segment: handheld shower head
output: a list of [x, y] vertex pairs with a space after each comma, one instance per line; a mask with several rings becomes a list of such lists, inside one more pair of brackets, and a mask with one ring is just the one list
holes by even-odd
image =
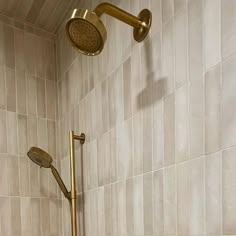
[[86, 55], [93, 56], [99, 54], [102, 50], [104, 46], [107, 36], [106, 29], [103, 23], [100, 18], [104, 13], [109, 15], [133, 27], [134, 27], [133, 33], [135, 41], [139, 42], [143, 41], [147, 35], [149, 31], [151, 26], [152, 16], [151, 12], [147, 9], [142, 10], [137, 17], [132, 15], [125, 11], [109, 3], [101, 3], [92, 11], [85, 9], [74, 9], [71, 17], [68, 21], [66, 25], [66, 31], [68, 38], [74, 47], [81, 53]]
[[41, 149], [37, 147], [31, 147], [27, 154], [28, 156], [33, 162], [41, 167], [48, 168], [50, 168], [52, 173], [54, 176], [65, 197], [70, 200], [70, 194], [67, 189], [57, 170], [52, 164], [53, 159], [52, 158], [48, 153]]
[[28, 156], [33, 162], [41, 167], [48, 168], [50, 168], [52, 164], [52, 158], [48, 153], [41, 149], [37, 147], [31, 147], [27, 154]]

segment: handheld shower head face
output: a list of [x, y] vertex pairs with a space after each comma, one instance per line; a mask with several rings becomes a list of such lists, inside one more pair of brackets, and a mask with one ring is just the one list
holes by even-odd
[[69, 39], [74, 47], [80, 52], [86, 55], [93, 56], [99, 54], [102, 50], [104, 46], [106, 39], [106, 30], [104, 25], [98, 16], [94, 12], [86, 10], [80, 9], [75, 9], [72, 14], [71, 18], [68, 21], [66, 25], [66, 32]]
[[48, 153], [41, 149], [37, 147], [31, 147], [27, 154], [28, 156], [33, 162], [41, 167], [48, 168], [50, 168], [52, 163], [52, 158]]

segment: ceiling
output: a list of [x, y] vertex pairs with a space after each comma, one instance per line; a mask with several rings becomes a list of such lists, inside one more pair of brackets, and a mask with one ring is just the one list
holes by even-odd
[[8, 16], [23, 22], [29, 24], [33, 25], [49, 32], [55, 33], [65, 18], [69, 10], [78, 3], [78, 0], [0, 0], [0, 13]]

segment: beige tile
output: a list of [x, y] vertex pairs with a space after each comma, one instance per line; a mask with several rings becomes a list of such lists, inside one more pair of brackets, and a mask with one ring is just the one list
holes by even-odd
[[1, 235], [11, 235], [11, 211], [10, 213], [11, 205], [10, 198], [4, 197], [0, 197], [0, 210], [1, 208], [0, 215], [0, 223]]
[[20, 198], [18, 197], [14, 197], [10, 199], [11, 209], [11, 233], [12, 235], [21, 236], [21, 213]]
[[131, 101], [132, 95], [131, 78], [131, 58], [129, 57], [123, 65], [123, 76], [124, 94], [124, 119], [128, 119], [132, 114], [132, 105]]
[[28, 134], [27, 121], [27, 117], [24, 115], [17, 115], [18, 129], [18, 139], [19, 149], [18, 151], [20, 155], [25, 155], [27, 153], [28, 149]]
[[40, 210], [40, 199], [38, 198], [31, 198], [30, 204], [31, 206], [31, 216], [32, 222], [31, 220], [32, 228], [32, 236], [40, 236], [41, 234], [41, 227]]
[[161, 0], [153, 0], [149, 1], [151, 2], [151, 8], [152, 12], [153, 16], [152, 14], [153, 19], [152, 32], [160, 32], [162, 28], [160, 27], [162, 27], [161, 23], [162, 25], [162, 15]]
[[[185, 7], [175, 15], [175, 87], [178, 88], [185, 84], [188, 80], [188, 53], [187, 49], [188, 43], [188, 12], [186, 7]], [[180, 0], [177, 0], [178, 4], [183, 4], [185, 3], [180, 3]], [[187, 0], [182, 1], [183, 2]]]
[[235, 115], [235, 111], [236, 101], [235, 96], [234, 89], [236, 85], [234, 78], [236, 61], [236, 57], [234, 56], [233, 56], [229, 58], [223, 63], [223, 72], [222, 79], [223, 77], [222, 92], [222, 117], [221, 132], [222, 138], [221, 136], [222, 146], [224, 147], [228, 147], [234, 145], [236, 141], [235, 130], [235, 118], [234, 120]]
[[0, 110], [0, 130], [1, 134], [0, 139], [0, 152], [2, 153], [6, 153], [7, 151], [7, 129], [6, 116], [6, 112], [2, 110]]
[[111, 161], [110, 163], [111, 167], [110, 165], [111, 171], [111, 181], [114, 182], [117, 180], [117, 151], [116, 152], [117, 147], [116, 142], [116, 129], [112, 129], [109, 133], [110, 145], [110, 161]]
[[176, 90], [175, 99], [175, 153], [176, 163], [178, 163], [187, 160], [189, 156], [189, 105], [189, 101], [188, 96], [189, 88], [188, 84]]
[[112, 209], [110, 208], [112, 207], [111, 204], [111, 185], [106, 185], [104, 188], [104, 200], [105, 206], [104, 204], [105, 216], [105, 235], [111, 235], [112, 233], [111, 217], [111, 213]]
[[190, 212], [189, 219], [190, 227], [190, 234], [197, 235], [202, 235], [204, 232], [204, 158], [198, 158], [193, 160], [188, 164], [190, 165], [189, 169], [190, 175], [190, 186], [189, 190], [190, 194]]
[[24, 156], [20, 156], [19, 159], [19, 171], [20, 189], [20, 196], [27, 197], [31, 196], [30, 195], [30, 185], [29, 180], [30, 182], [29, 169], [29, 162], [28, 157]]
[[177, 222], [176, 215], [177, 208], [176, 195], [176, 173], [175, 166], [173, 166], [165, 169], [164, 170], [164, 216], [164, 220], [165, 234], [168, 235], [175, 235], [176, 233], [176, 220]]
[[205, 133], [204, 128], [205, 130], [204, 113], [204, 99], [203, 80], [199, 77], [199, 81], [193, 82], [190, 84], [189, 93], [189, 144], [189, 148], [190, 158], [200, 156], [204, 154], [205, 144]]
[[19, 165], [17, 156], [12, 156], [8, 155], [8, 180], [9, 196], [19, 196]]
[[168, 22], [172, 17], [173, 19], [174, 13], [174, 0], [162, 0], [162, 24], [164, 24]]
[[204, 41], [205, 61], [205, 69], [207, 69], [217, 64], [221, 59], [221, 1], [219, 0], [205, 0], [204, 3]]
[[175, 112], [174, 108], [175, 100], [174, 94], [172, 94], [165, 98], [164, 103], [164, 166], [167, 166], [175, 163], [175, 117]]
[[126, 218], [127, 234], [131, 235], [134, 234], [134, 208], [133, 203], [134, 195], [133, 197], [134, 192], [133, 187], [133, 179], [128, 179], [126, 182]]
[[222, 233], [222, 154], [223, 153], [219, 152], [207, 156], [205, 162], [205, 167], [206, 179], [205, 190], [206, 198], [205, 196], [206, 202], [205, 206], [206, 208], [206, 233], [209, 235], [221, 235]]
[[125, 235], [127, 234], [127, 230], [126, 207], [126, 186], [125, 181], [121, 181], [123, 182], [119, 182], [116, 184], [117, 190], [117, 235]]
[[47, 130], [48, 146], [48, 153], [51, 155], [54, 160], [57, 159], [56, 152], [56, 123], [53, 121], [48, 120], [47, 123]]
[[236, 231], [235, 220], [235, 205], [236, 207], [235, 195], [236, 191], [235, 186], [235, 181], [236, 177], [235, 172], [235, 156], [236, 152], [235, 148], [232, 148], [225, 151], [223, 151], [222, 168], [222, 173], [223, 181], [222, 185], [223, 197], [223, 234], [232, 234]]
[[43, 119], [39, 119], [41, 118], [37, 119], [37, 126], [38, 142], [38, 147], [39, 147], [45, 150], [46, 151], [48, 151], [48, 147], [47, 130], [47, 121]]
[[176, 13], [182, 9], [183, 8], [187, 6], [188, 4], [188, 0], [174, 0], [174, 7], [175, 13]]
[[8, 156], [6, 155], [1, 154], [0, 159], [1, 164], [0, 171], [1, 169], [0, 174], [0, 186], [1, 184], [0, 192], [0, 196], [7, 196], [9, 191], [7, 190], [9, 189], [8, 184]]
[[[164, 27], [163, 25], [162, 42], [162, 65], [161, 69], [162, 73], [162, 79], [166, 81], [165, 84], [165, 90], [167, 94], [171, 93], [173, 91], [174, 87], [174, 43], [173, 38], [174, 40], [174, 34], [173, 29], [174, 25], [173, 20], [170, 20]], [[174, 0], [168, 0], [166, 1], [162, 1], [165, 2], [171, 2]]]
[[16, 110], [16, 84], [15, 75], [15, 71], [8, 68], [5, 69], [6, 77], [6, 88], [7, 94], [6, 92], [7, 98], [7, 110], [15, 112]]
[[56, 116], [57, 97], [56, 92], [56, 83], [53, 81], [46, 80], [46, 110], [47, 118], [50, 119], [55, 120]]
[[4, 67], [1, 67], [0, 70], [0, 107], [1, 109], [5, 109], [7, 104], [6, 95], [6, 80]]
[[16, 83], [17, 101], [17, 105], [16, 107], [17, 113], [23, 114], [27, 114], [27, 110], [26, 101], [27, 97], [26, 96], [26, 79], [25, 74], [24, 72], [20, 72], [16, 71]]
[[177, 166], [177, 216], [177, 222], [178, 234], [181, 235], [185, 235], [189, 234], [190, 230], [190, 167], [189, 162], [185, 162], [180, 164]]
[[229, 0], [224, 0], [222, 6], [222, 55], [224, 58], [232, 54], [236, 51], [236, 46], [235, 42], [236, 34], [236, 24], [235, 13], [236, 5], [235, 1]]
[[102, 187], [98, 189], [97, 197], [98, 197], [97, 201], [98, 203], [98, 235], [100, 236], [105, 235], [105, 209], [104, 205], [105, 207], [104, 191], [104, 187]]
[[44, 54], [45, 58], [43, 59], [47, 59], [44, 61], [45, 65], [46, 75], [46, 79], [53, 80], [55, 80], [55, 71], [56, 67], [55, 58], [55, 46], [54, 42], [46, 41], [45, 39], [44, 51], [45, 49]]
[[153, 200], [152, 195], [153, 197], [153, 175], [152, 173], [148, 173], [143, 176], [143, 198], [144, 206], [143, 204], [144, 210], [144, 234], [147, 235], [152, 235], [153, 233], [153, 209], [154, 203], [153, 205]]
[[108, 80], [106, 80], [102, 82], [101, 87], [101, 94], [102, 98], [101, 96], [102, 102], [102, 112], [103, 132], [107, 132], [109, 128], [109, 115], [108, 111], [109, 113], [108, 104], [109, 104], [108, 97]]
[[33, 146], [37, 146], [38, 144], [38, 134], [37, 129], [38, 131], [37, 126], [37, 119], [34, 117], [29, 116], [28, 119], [27, 123], [28, 137], [28, 149]]
[[27, 103], [28, 115], [33, 115], [35, 116], [37, 112], [37, 81], [34, 76], [27, 74]]
[[35, 73], [37, 77], [41, 78], [45, 78], [45, 60], [47, 60], [47, 59], [43, 53], [45, 49], [45, 45], [44, 40], [41, 39], [43, 38], [38, 37], [34, 39], [35, 49], [35, 56], [36, 54], [35, 61]]
[[220, 134], [220, 126], [221, 98], [221, 89], [222, 83], [221, 79], [222, 75], [221, 65], [220, 64], [210, 71], [206, 73], [205, 78], [205, 137], [206, 153], [211, 153], [216, 151], [220, 149], [221, 145]]
[[47, 199], [40, 199], [40, 204], [41, 220], [41, 233], [46, 236], [49, 236], [50, 234], [50, 209], [49, 200]]
[[25, 32], [24, 35], [24, 45], [25, 63], [26, 69], [28, 74], [33, 75], [35, 75], [35, 55], [31, 52], [35, 51], [35, 36], [32, 34]]
[[48, 235], [52, 235], [54, 236], [59, 235], [59, 205], [58, 207], [59, 200], [54, 199], [50, 199], [49, 202], [50, 222], [49, 220], [50, 226], [50, 234]]
[[18, 145], [17, 128], [17, 118], [16, 113], [11, 112], [7, 112], [7, 150], [9, 154], [13, 154], [17, 155], [18, 153]]
[[143, 176], [138, 176], [134, 178], [133, 179], [133, 204], [134, 214], [133, 212], [134, 218], [134, 234], [137, 235], [143, 235], [144, 233], [144, 219], [143, 200]]
[[142, 112], [139, 112], [135, 114], [132, 119], [133, 123], [133, 173], [134, 175], [138, 175], [143, 173], [143, 125]]
[[164, 207], [163, 184], [163, 171], [161, 170], [159, 171], [155, 171], [153, 174], [153, 219], [154, 231], [154, 235], [164, 235]]
[[37, 78], [37, 115], [40, 117], [45, 118], [46, 116], [46, 105], [45, 98], [46, 100], [45, 95], [45, 80], [43, 80], [39, 78]]
[[189, 61], [189, 75], [190, 81], [196, 81], [200, 80], [203, 73], [203, 20], [203, 5], [202, 1], [189, 0], [188, 9], [188, 33], [189, 43], [188, 47]]
[[132, 146], [132, 120], [130, 119], [121, 124], [121, 125], [117, 127], [116, 134], [116, 145], [117, 165], [117, 174], [118, 180], [122, 180], [132, 176], [133, 174], [133, 167]]
[[30, 193], [31, 197], [40, 197], [40, 176], [39, 172], [40, 170], [39, 166], [34, 163], [31, 160], [29, 163], [29, 170], [30, 186]]
[[15, 65], [16, 71], [24, 72], [25, 70], [25, 63], [24, 46], [24, 31], [20, 30], [15, 28], [14, 31], [14, 38], [15, 56]]
[[4, 33], [3, 24], [1, 21], [0, 26], [0, 30], [1, 34], [0, 41], [0, 65], [3, 66], [4, 64]]
[[3, 26], [4, 40], [4, 56], [5, 66], [11, 68], [11, 69], [15, 69], [15, 56], [14, 39], [14, 33], [13, 28], [7, 25], [5, 25]]
[[110, 128], [111, 128], [115, 127], [113, 126], [120, 122], [124, 119], [124, 110], [123, 91], [123, 82], [122, 77], [123, 79], [123, 73], [122, 69], [119, 69], [113, 73], [109, 79], [108, 86], [109, 107], [109, 122]]

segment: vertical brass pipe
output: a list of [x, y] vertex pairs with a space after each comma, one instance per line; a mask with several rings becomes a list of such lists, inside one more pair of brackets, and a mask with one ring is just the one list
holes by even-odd
[[71, 177], [71, 222], [72, 232], [72, 236], [77, 236], [77, 227], [76, 210], [76, 188], [75, 171], [75, 166], [74, 149], [74, 132], [72, 131], [71, 130], [69, 134], [70, 148], [70, 159]]

